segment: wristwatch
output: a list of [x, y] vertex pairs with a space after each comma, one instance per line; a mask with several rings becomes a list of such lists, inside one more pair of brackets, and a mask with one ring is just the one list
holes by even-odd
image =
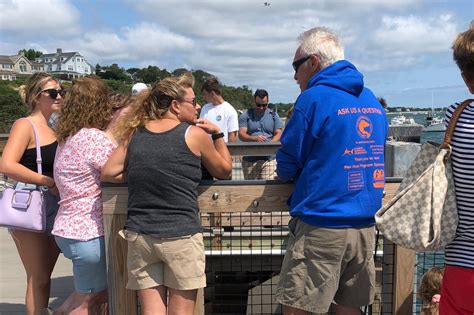
[[223, 138], [224, 137], [224, 133], [223, 132], [219, 132], [221, 133], [212, 134], [212, 140], [216, 140], [220, 138]]

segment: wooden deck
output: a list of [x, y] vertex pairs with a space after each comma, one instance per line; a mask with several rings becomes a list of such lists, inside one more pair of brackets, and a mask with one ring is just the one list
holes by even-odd
[[[14, 243], [6, 228], [0, 228], [0, 315], [16, 315], [25, 314], [25, 308], [24, 301], [26, 286], [26, 275], [22, 264]], [[53, 274], [50, 302], [50, 306], [54, 308], [59, 307], [61, 304], [74, 289], [72, 273], [72, 265], [69, 260], [60, 255]]]

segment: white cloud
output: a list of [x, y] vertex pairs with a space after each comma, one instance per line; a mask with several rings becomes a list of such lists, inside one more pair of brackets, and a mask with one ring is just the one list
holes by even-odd
[[81, 47], [81, 53], [101, 63], [109, 63], [132, 62], [140, 65], [145, 60], [154, 60], [156, 65], [163, 65], [162, 57], [170, 53], [178, 53], [184, 51], [190, 51], [193, 46], [193, 41], [181, 35], [169, 31], [153, 23], [144, 23], [133, 26], [123, 27], [119, 33], [100, 31], [90, 32], [68, 44], [70, 46]]
[[[296, 38], [298, 34], [314, 26], [322, 25], [331, 27], [339, 33], [346, 48], [346, 56], [360, 68], [366, 76], [416, 68], [438, 67], [445, 54], [449, 54], [449, 48], [456, 33], [466, 26], [460, 22], [471, 18], [468, 13], [474, 9], [473, 0], [458, 0], [449, 2], [421, 0], [291, 0], [269, 0], [271, 6], [264, 6], [265, 1], [245, 0], [177, 0], [124, 0], [116, 3], [108, 11], [104, 1], [86, 4], [69, 0], [0, 0], [0, 45], [3, 49], [0, 54], [11, 54], [23, 48], [32, 48], [46, 52], [52, 52], [60, 46], [65, 51], [78, 51], [92, 63], [108, 64], [115, 63], [125, 67], [154, 65], [171, 70], [181, 67], [200, 69], [217, 75], [225, 84], [267, 88], [272, 95], [277, 95], [280, 100], [294, 100], [299, 90], [293, 81], [291, 63], [297, 43]], [[397, 80], [405, 82], [402, 72]], [[79, 21], [80, 9], [84, 19]], [[452, 60], [448, 58], [443, 67]]]
[[19, 35], [23, 37], [37, 38], [41, 36], [44, 38], [55, 35], [67, 36], [68, 35], [77, 34], [79, 30], [79, 21], [80, 15], [78, 10], [66, 0], [43, 0], [39, 1], [33, 0], [2, 0], [0, 3], [0, 32], [7, 32], [12, 35]]
[[385, 53], [394, 56], [400, 56], [429, 53], [438, 52], [449, 50], [452, 41], [456, 33], [456, 22], [452, 15], [446, 14], [429, 18], [418, 16], [395, 16], [397, 17], [385, 16], [382, 19], [382, 25], [374, 34], [374, 40]]

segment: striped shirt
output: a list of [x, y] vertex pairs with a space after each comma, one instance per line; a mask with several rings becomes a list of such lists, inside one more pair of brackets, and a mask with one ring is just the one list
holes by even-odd
[[[452, 155], [451, 155], [455, 185], [459, 222], [455, 239], [446, 247], [445, 254], [445, 262], [447, 265], [474, 269], [474, 102], [466, 107], [459, 118], [452, 139]], [[459, 102], [448, 107], [445, 118], [445, 123], [448, 123]]]

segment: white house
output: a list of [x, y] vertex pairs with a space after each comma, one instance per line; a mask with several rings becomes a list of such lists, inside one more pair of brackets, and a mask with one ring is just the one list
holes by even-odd
[[28, 76], [36, 72], [40, 72], [45, 70], [42, 64], [28, 60], [24, 55], [20, 54], [18, 55], [9, 56], [7, 55], [0, 55], [0, 80], [15, 80], [19, 77], [24, 76]]
[[44, 54], [36, 59], [36, 62], [40, 63], [44, 65], [44, 71], [60, 76], [67, 76], [68, 79], [76, 78], [95, 73], [94, 67], [86, 61], [86, 60], [80, 53], [76, 52], [64, 52], [59, 47], [56, 52], [57, 53]]

